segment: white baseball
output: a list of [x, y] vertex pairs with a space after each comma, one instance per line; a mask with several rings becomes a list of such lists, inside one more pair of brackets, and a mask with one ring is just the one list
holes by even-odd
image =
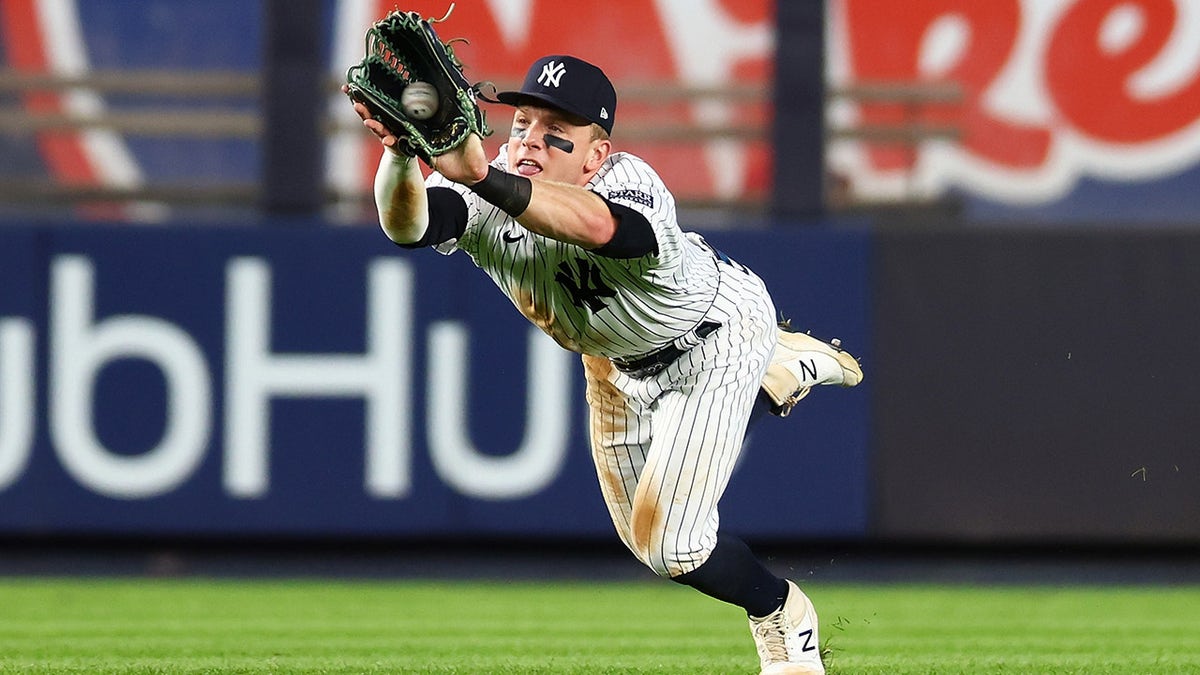
[[424, 82], [412, 82], [403, 90], [400, 101], [405, 114], [414, 119], [421, 120], [426, 120], [430, 118], [437, 112], [439, 105], [437, 89], [431, 84]]

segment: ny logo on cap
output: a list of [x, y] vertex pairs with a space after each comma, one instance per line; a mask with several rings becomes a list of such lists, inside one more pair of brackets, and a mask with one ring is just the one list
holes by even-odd
[[561, 79], [565, 71], [565, 64], [552, 61], [550, 61], [543, 65], [542, 71], [537, 80], [538, 83], [545, 87], [559, 87]]

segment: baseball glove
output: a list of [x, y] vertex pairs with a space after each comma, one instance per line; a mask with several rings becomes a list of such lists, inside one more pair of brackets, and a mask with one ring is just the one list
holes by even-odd
[[[432, 165], [432, 158], [450, 151], [472, 133], [485, 137], [491, 133], [477, 102], [479, 85], [470, 85], [462, 73], [462, 66], [449, 44], [441, 41], [431, 24], [446, 20], [449, 14], [439, 20], [425, 19], [415, 12], [393, 11], [367, 29], [365, 40], [365, 59], [347, 70], [348, 95], [354, 100], [363, 103], [375, 118], [385, 125], [400, 140], [395, 149]], [[431, 117], [420, 121], [406, 114], [401, 102], [404, 89], [414, 82], [424, 82], [436, 88], [439, 104]]]

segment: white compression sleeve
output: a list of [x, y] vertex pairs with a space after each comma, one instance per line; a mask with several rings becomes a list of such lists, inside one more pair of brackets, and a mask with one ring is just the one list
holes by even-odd
[[381, 226], [390, 239], [399, 243], [410, 243], [418, 240], [424, 235], [429, 223], [428, 207], [423, 178], [414, 159], [385, 149], [374, 179], [374, 196]]

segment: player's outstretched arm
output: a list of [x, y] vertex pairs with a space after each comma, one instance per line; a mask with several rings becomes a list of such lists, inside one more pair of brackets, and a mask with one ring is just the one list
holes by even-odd
[[427, 230], [429, 222], [428, 200], [423, 177], [414, 158], [385, 149], [376, 173], [374, 184], [374, 195], [381, 228], [390, 239], [397, 243], [412, 243], [421, 239]]
[[564, 183], [539, 180], [532, 182], [532, 192], [529, 206], [517, 219], [521, 225], [534, 232], [587, 249], [599, 248], [612, 240], [618, 224], [608, 207], [598, 195], [584, 188]]
[[[435, 158], [434, 168], [446, 178], [469, 187], [486, 200], [500, 207], [526, 228], [541, 235], [590, 249], [598, 248], [612, 240], [617, 223], [603, 200], [593, 192], [576, 185], [545, 180], [533, 180], [489, 166], [479, 136], [473, 134], [450, 152]], [[600, 155], [596, 164], [604, 159]]]
[[[385, 148], [374, 180], [374, 195], [382, 230], [392, 241], [399, 243], [409, 243], [417, 241], [423, 236], [428, 226], [428, 207], [423, 178], [416, 164], [416, 160], [395, 150], [398, 143], [397, 137], [379, 121], [374, 119], [365, 105], [360, 102], [353, 102], [353, 108], [362, 120], [365, 127], [377, 137]], [[342, 88], [344, 94], [349, 89], [344, 84]]]

